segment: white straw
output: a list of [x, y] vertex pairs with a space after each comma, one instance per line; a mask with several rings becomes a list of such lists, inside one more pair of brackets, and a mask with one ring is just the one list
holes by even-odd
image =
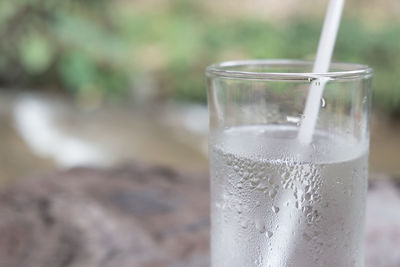
[[[345, 0], [331, 0], [329, 4], [323, 28], [320, 39], [316, 58], [313, 69], [313, 73], [324, 73], [328, 72], [335, 44], [344, 4]], [[307, 99], [303, 115], [304, 115], [300, 128], [298, 136], [299, 141], [303, 144], [308, 144], [312, 141], [313, 133], [314, 133], [320, 106], [320, 102], [327, 79], [317, 79], [312, 82]]]
[[[282, 266], [283, 261], [289, 262], [296, 258], [296, 254], [292, 232], [300, 232], [305, 227], [299, 220], [298, 210], [292, 214], [290, 209], [282, 209], [278, 217], [279, 224], [283, 226], [279, 230], [280, 233], [273, 237], [271, 241], [271, 245], [275, 250], [272, 252], [267, 252], [266, 258], [270, 266]], [[344, 5], [344, 0], [331, 0], [329, 4], [320, 40], [316, 59], [313, 70], [314, 73], [323, 73], [328, 72], [340, 22], [342, 12]], [[301, 125], [298, 137], [299, 141], [303, 144], [309, 144], [312, 140], [313, 135], [319, 111], [321, 97], [326, 83], [329, 79], [320, 78], [312, 82], [308, 96], [304, 113], [304, 119]], [[290, 192], [283, 194], [280, 200], [280, 206], [292, 196]]]

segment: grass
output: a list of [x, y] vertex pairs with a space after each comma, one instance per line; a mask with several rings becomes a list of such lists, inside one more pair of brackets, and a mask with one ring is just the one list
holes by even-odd
[[[99, 4], [95, 1], [76, 1], [71, 4], [54, 5], [50, 0], [27, 1], [0, 3], [0, 37], [5, 41], [0, 44], [0, 85], [5, 86], [17, 85], [28, 87], [47, 87], [56, 86], [77, 95], [84, 94], [88, 91], [98, 91], [106, 98], [123, 97], [132, 90], [140, 90], [148, 86], [150, 79], [158, 97], [165, 98], [173, 97], [181, 100], [205, 102], [204, 68], [211, 63], [229, 59], [260, 58], [280, 58], [313, 59], [317, 46], [321, 24], [321, 20], [305, 19], [295, 19], [284, 24], [274, 24], [255, 19], [227, 19], [209, 16], [198, 1], [175, 0], [170, 8], [148, 11], [126, 10], [123, 6], [103, 1]], [[335, 61], [341, 61], [363, 63], [371, 66], [375, 69], [374, 88], [374, 107], [400, 118], [400, 33], [400, 21], [379, 22], [380, 27], [371, 27], [371, 22], [367, 25], [355, 19], [345, 18], [342, 23], [334, 57]], [[26, 9], [30, 10], [29, 15], [21, 16]]]

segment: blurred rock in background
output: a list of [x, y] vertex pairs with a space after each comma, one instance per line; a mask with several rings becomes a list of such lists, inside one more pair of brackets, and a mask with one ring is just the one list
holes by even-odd
[[[51, 174], [23, 182], [18, 185], [4, 189], [0, 193], [0, 263], [1, 267], [115, 267], [185, 266], [202, 267], [209, 266], [209, 208], [208, 175], [204, 173], [182, 172], [169, 168], [135, 163], [111, 169], [95, 169], [83, 168]], [[400, 243], [400, 214], [393, 211], [400, 210], [400, 189], [387, 180], [381, 178], [379, 182], [373, 182], [369, 190], [367, 216], [367, 267], [394, 267], [400, 265], [398, 250]]]

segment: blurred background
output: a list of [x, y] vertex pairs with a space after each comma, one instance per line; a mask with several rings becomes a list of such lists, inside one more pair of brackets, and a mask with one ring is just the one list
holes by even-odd
[[[85, 0], [56, 1], [52, 0], [0, 1], [0, 118], [2, 126], [0, 132], [0, 182], [8, 182], [56, 168], [65, 168], [82, 165], [108, 166], [134, 159], [197, 170], [206, 168], [206, 147], [207, 119], [204, 68], [211, 63], [224, 60], [256, 58], [279, 58], [314, 59], [327, 1], [291, 1], [255, 0], [251, 1], [225, 0], [214, 1], [172, 0], [119, 0], [115, 1]], [[371, 65], [375, 71], [374, 84], [371, 167], [373, 171], [382, 172], [395, 178], [400, 177], [400, 134], [400, 79], [400, 2], [388, 0], [353, 0], [347, 2], [334, 56], [335, 61], [355, 62]]]
[[[2, 266], [86, 266], [208, 266], [208, 216], [207, 145], [208, 120], [204, 71], [206, 66], [217, 61], [256, 58], [288, 58], [314, 60], [326, 8], [328, 1], [268, 0], [116, 0], [112, 1], [98, 0], [2, 0], [0, 7], [0, 186], [5, 193], [0, 196], [0, 213], [9, 215], [0, 217], [0, 256], [5, 257], [12, 252], [14, 265], [0, 262]], [[333, 60], [366, 64], [374, 68], [371, 157], [370, 180], [400, 181], [400, 2], [391, 0], [349, 0], [346, 5]], [[369, 266], [400, 266], [399, 254], [394, 249], [391, 260], [382, 255], [400, 243], [400, 228], [384, 224], [392, 230], [381, 240], [383, 223], [377, 222], [368, 225], [371, 230], [368, 238], [379, 261], [369, 261]], [[385, 217], [400, 224], [399, 215], [392, 211], [400, 207], [400, 196], [391, 183], [381, 195], [372, 193], [374, 211], [369, 216], [374, 219]], [[154, 263], [154, 256], [146, 254], [153, 265], [146, 265], [122, 255], [141, 255], [145, 252], [162, 250], [154, 244], [162, 242], [167, 247], [165, 257]], [[71, 264], [76, 258], [87, 259], [80, 251], [84, 240], [108, 244], [89, 249], [92, 261], [76, 265]], [[5, 186], [33, 181], [44, 174], [63, 179], [52, 179], [14, 191]], [[142, 166], [162, 166], [189, 173], [204, 173], [200, 180], [184, 178], [169, 170]], [[53, 171], [81, 166], [94, 167], [91, 172], [75, 171], [57, 174]], [[121, 217], [120, 210], [133, 215], [129, 230]], [[183, 262], [173, 265], [166, 264], [166, 255], [183, 258]], [[33, 261], [31, 247], [35, 247], [46, 261]], [[124, 239], [130, 232], [133, 244], [142, 239], [142, 251]], [[179, 216], [172, 212], [186, 202], [197, 208], [184, 208]], [[56, 252], [47, 240], [41, 237], [50, 235], [60, 247]], [[125, 176], [142, 178], [138, 184], [125, 184]], [[98, 179], [92, 181], [90, 177], [114, 177], [113, 183]], [[26, 231], [26, 225], [36, 227], [37, 237]], [[59, 231], [51, 228], [58, 218], [63, 224]], [[144, 177], [156, 177], [149, 184], [142, 187]], [[32, 211], [36, 210], [42, 224], [36, 224]], [[185, 257], [200, 247], [203, 254]], [[185, 180], [192, 180], [194, 188], [186, 188]], [[106, 210], [113, 205], [118, 207], [116, 214]], [[53, 256], [63, 262], [58, 265], [50, 260]], [[180, 229], [173, 222], [182, 217]], [[171, 220], [161, 216], [164, 212], [169, 212]], [[4, 211], [12, 207], [14, 217]], [[153, 232], [149, 240], [142, 233]], [[48, 257], [41, 252], [53, 249]], [[22, 223], [19, 229], [12, 219]], [[188, 237], [188, 232], [202, 235]], [[160, 182], [163, 176], [168, 182]], [[97, 201], [108, 200], [100, 205]], [[62, 195], [55, 192], [70, 192]]]

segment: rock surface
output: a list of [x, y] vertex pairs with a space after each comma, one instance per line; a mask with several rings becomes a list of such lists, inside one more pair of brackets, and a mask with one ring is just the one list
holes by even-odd
[[386, 180], [385, 181], [376, 182], [371, 185], [368, 193], [367, 206], [367, 218], [366, 222], [367, 234], [366, 240], [367, 248], [367, 252], [366, 267], [400, 267], [400, 186]]
[[208, 236], [209, 222], [208, 183], [206, 175], [183, 175], [169, 169], [139, 165], [132, 165], [109, 170], [77, 169], [30, 180], [12, 188], [8, 188], [0, 194], [0, 267], [127, 267], [144, 266], [148, 267], [165, 266], [208, 266]]
[[[42, 177], [33, 178], [17, 185], [4, 189], [0, 194], [0, 267], [150, 267], [209, 266], [209, 195], [207, 174], [188, 174], [169, 169], [141, 164], [132, 164], [113, 169], [75, 169]], [[367, 267], [390, 267], [400, 266], [400, 194], [398, 188], [388, 182], [375, 182], [370, 189], [368, 197], [367, 228]]]

